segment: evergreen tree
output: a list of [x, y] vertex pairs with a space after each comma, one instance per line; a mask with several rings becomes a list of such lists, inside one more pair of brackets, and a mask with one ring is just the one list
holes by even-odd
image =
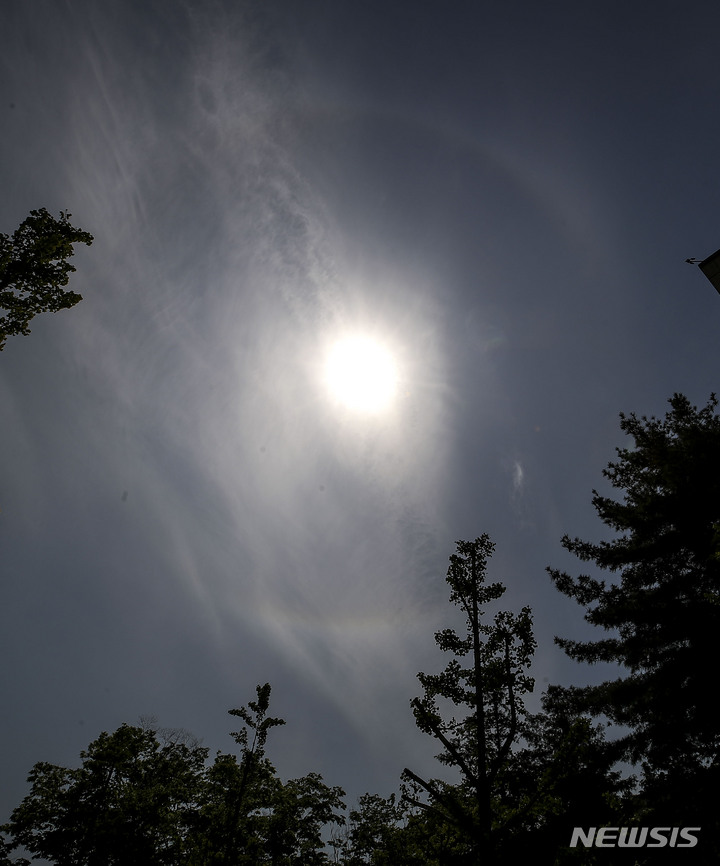
[[619, 459], [602, 472], [612, 486], [625, 492], [620, 502], [593, 491], [593, 503], [602, 522], [616, 533], [612, 540], [595, 543], [563, 537], [563, 546], [582, 560], [621, 576], [610, 583], [587, 574], [574, 578], [558, 570], [548, 569], [557, 588], [586, 607], [585, 620], [611, 634], [599, 640], [578, 641], [555, 638], [570, 657], [582, 662], [617, 662], [628, 671], [614, 680], [573, 690], [578, 705], [628, 730], [618, 740], [619, 755], [633, 762], [643, 761], [652, 771], [691, 770], [717, 761], [720, 742], [715, 696], [709, 685], [715, 680], [717, 660], [716, 640], [720, 627], [720, 421], [715, 395], [700, 411], [683, 396], [675, 393], [664, 420], [621, 414], [621, 428], [634, 439], [633, 447], [618, 449]]
[[614, 532], [611, 540], [595, 543], [563, 537], [563, 546], [578, 558], [614, 575], [609, 581], [586, 573], [574, 578], [559, 570], [548, 569], [556, 587], [585, 608], [585, 620], [608, 634], [600, 639], [581, 641], [555, 638], [570, 657], [584, 663], [607, 662], [621, 665], [621, 675], [598, 684], [564, 690], [566, 700], [578, 711], [605, 718], [620, 730], [613, 744], [615, 758], [632, 762], [641, 768], [641, 791], [635, 801], [637, 823], [652, 826], [699, 826], [703, 828], [694, 862], [717, 863], [720, 852], [715, 802], [720, 791], [720, 729], [713, 683], [717, 676], [717, 635], [720, 631], [720, 419], [715, 395], [699, 410], [682, 394], [674, 394], [664, 419], [621, 415], [621, 429], [634, 440], [631, 447], [617, 449], [618, 458], [602, 473], [623, 497], [616, 499], [593, 492], [593, 503], [602, 522]]

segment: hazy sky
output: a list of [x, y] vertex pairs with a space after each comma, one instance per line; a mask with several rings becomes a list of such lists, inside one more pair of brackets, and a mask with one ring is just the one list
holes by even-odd
[[[539, 686], [601, 675], [567, 661], [551, 636], [583, 634], [581, 610], [555, 592], [544, 568], [576, 566], [559, 545], [562, 534], [604, 537], [589, 500], [622, 437], [617, 413], [662, 414], [675, 390], [702, 404], [718, 385], [720, 298], [687, 256], [704, 257], [720, 247], [718, 7], [714, 2], [556, 2], [178, 2], [174, 0], [4, 0], [0, 33], [0, 231], [11, 233], [32, 208], [65, 209], [96, 241], [78, 250], [72, 286], [85, 300], [72, 310], [34, 320], [30, 337], [11, 338], [0, 358], [0, 659], [0, 822], [25, 794], [27, 771], [39, 760], [70, 765], [98, 733], [153, 713], [162, 725], [189, 728], [213, 749], [232, 749], [228, 709], [251, 700], [258, 682], [273, 686], [271, 711], [289, 722], [269, 740], [268, 750], [283, 779], [316, 770], [351, 794], [394, 791], [404, 766], [439, 775], [434, 742], [415, 731], [409, 700], [420, 692], [414, 674], [441, 668], [432, 633], [454, 621], [443, 576], [455, 541], [489, 533], [498, 546], [489, 577], [508, 584], [505, 607], [533, 606], [539, 644], [534, 671]], [[329, 346], [350, 333], [372, 338], [393, 354], [397, 393], [385, 411], [357, 412], [327, 392], [324, 364]]]

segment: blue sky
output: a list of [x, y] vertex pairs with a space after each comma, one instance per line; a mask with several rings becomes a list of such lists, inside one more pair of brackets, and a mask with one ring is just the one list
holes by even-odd
[[[171, 2], [7, 0], [1, 37], [0, 231], [11, 233], [32, 208], [67, 209], [96, 242], [78, 251], [72, 288], [85, 297], [73, 310], [34, 320], [31, 336], [10, 340], [0, 359], [2, 605], [0, 615], [2, 734], [0, 818], [19, 802], [35, 761], [69, 764], [98, 733], [153, 713], [162, 725], [189, 728], [212, 748], [231, 749], [229, 708], [247, 703], [257, 683], [272, 682], [274, 713], [288, 720], [268, 746], [283, 778], [316, 770], [351, 794], [395, 790], [403, 766], [434, 773], [434, 744], [415, 731], [408, 701], [418, 693], [415, 672], [440, 668], [432, 633], [453, 621], [443, 576], [455, 541], [489, 533], [498, 546], [489, 576], [507, 584], [506, 607], [533, 606], [539, 644], [534, 671], [539, 686], [601, 675], [572, 664], [551, 644], [553, 634], [583, 635], [581, 612], [555, 592], [545, 566], [576, 566], [559, 545], [562, 534], [603, 538], [589, 499], [621, 438], [617, 413], [662, 414], [675, 390], [702, 404], [718, 386], [720, 298], [699, 271], [684, 262], [719, 248], [717, 9], [712, 3], [600, 3]], [[337, 404], [324, 388], [323, 361], [328, 345], [347, 332], [370, 335], [391, 349], [400, 372], [396, 398], [388, 411], [364, 416]]]

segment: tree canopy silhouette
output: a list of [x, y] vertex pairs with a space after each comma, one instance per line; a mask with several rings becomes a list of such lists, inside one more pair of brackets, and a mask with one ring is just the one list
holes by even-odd
[[587, 663], [602, 662], [618, 663], [623, 670], [619, 676], [598, 684], [565, 689], [565, 696], [579, 710], [604, 718], [619, 728], [619, 736], [612, 742], [616, 757], [640, 766], [643, 778], [637, 805], [643, 823], [702, 825], [705, 836], [702, 856], [715, 863], [720, 853], [716, 830], [720, 829], [715, 806], [720, 785], [720, 739], [714, 683], [717, 678], [717, 636], [720, 631], [720, 421], [715, 394], [701, 410], [680, 394], [674, 394], [664, 419], [621, 415], [621, 427], [633, 440], [632, 447], [618, 449], [618, 459], [603, 472], [614, 488], [624, 492], [619, 501], [593, 491], [593, 503], [603, 523], [616, 533], [611, 540], [594, 543], [564, 537], [563, 546], [583, 561], [620, 577], [609, 582], [586, 573], [574, 578], [559, 570], [548, 569], [558, 589], [585, 607], [585, 620], [609, 634], [598, 640], [555, 639], [571, 658]]
[[612, 583], [584, 574], [576, 578], [555, 569], [548, 569], [557, 588], [586, 608], [585, 620], [612, 635], [588, 642], [557, 638], [557, 643], [578, 662], [617, 662], [629, 671], [616, 679], [574, 691], [585, 707], [628, 729], [619, 741], [624, 757], [662, 770], [674, 765], [695, 766], [717, 759], [720, 742], [715, 696], [708, 686], [716, 677], [716, 638], [720, 628], [720, 419], [714, 394], [700, 411], [681, 394], [673, 395], [665, 420], [621, 414], [621, 428], [634, 439], [634, 447], [618, 449], [618, 459], [602, 472], [615, 488], [625, 492], [620, 502], [593, 491], [593, 504], [602, 522], [617, 534], [612, 540], [595, 543], [563, 537], [563, 546], [582, 560], [621, 577]]
[[70, 221], [71, 214], [62, 211], [56, 220], [46, 209], [32, 210], [11, 237], [0, 233], [0, 311], [6, 311], [0, 318], [0, 352], [4, 347], [9, 336], [30, 334], [29, 323], [35, 315], [44, 312], [53, 312], [74, 306], [82, 299], [81, 295], [64, 289], [75, 267], [67, 261], [74, 253], [73, 245], [79, 243], [90, 245], [94, 239], [92, 235], [73, 226]]
[[[562, 545], [580, 559], [617, 577], [607, 581], [589, 573], [575, 577], [549, 568], [555, 586], [585, 608], [585, 620], [609, 634], [598, 640], [555, 639], [571, 657], [585, 663], [614, 662], [624, 670], [613, 680], [580, 687], [548, 686], [540, 713], [530, 714], [523, 701], [534, 685], [529, 669], [535, 647], [530, 609], [496, 612], [487, 622], [483, 617], [506, 590], [502, 583], [486, 583], [488, 562], [495, 548], [487, 535], [458, 543], [446, 575], [451, 601], [464, 615], [465, 632], [446, 627], [435, 635], [436, 644], [452, 657], [441, 673], [417, 675], [425, 693], [411, 702], [417, 726], [440, 744], [439, 762], [456, 771], [457, 781], [424, 778], [407, 768], [402, 774], [401, 797], [366, 795], [344, 821], [343, 790], [327, 786], [316, 772], [283, 783], [265, 753], [269, 732], [285, 722], [269, 715], [270, 685], [257, 686], [257, 699], [231, 712], [244, 726], [233, 735], [241, 754], [217, 754], [211, 765], [198, 743], [127, 725], [92, 742], [76, 770], [39, 762], [30, 773], [31, 790], [0, 831], [0, 864], [27, 864], [10, 856], [19, 846], [60, 866], [154, 863], [199, 866], [272, 863], [276, 866], [327, 864], [327, 845], [334, 847], [334, 862], [348, 866], [512, 866], [520, 861], [546, 866], [607, 863], [604, 850], [570, 845], [573, 827], [702, 828], [700, 843], [692, 853], [692, 863], [720, 863], [719, 825], [715, 805], [720, 784], [720, 738], [714, 697], [716, 634], [720, 628], [720, 419], [714, 394], [701, 410], [676, 393], [664, 419], [621, 415], [621, 428], [634, 440], [603, 473], [623, 497], [616, 499], [593, 492], [594, 508], [614, 536], [598, 544], [565, 537]], [[676, 862], [672, 843], [660, 852], [626, 852], [637, 863]], [[604, 719], [619, 727], [619, 736], [606, 740]], [[640, 766], [641, 778], [627, 777], [626, 761]]]
[[264, 751], [269, 729], [285, 722], [268, 716], [270, 685], [257, 687], [257, 700], [230, 713], [241, 718], [245, 727], [232, 735], [241, 748], [240, 756], [218, 753], [207, 766], [208, 750], [186, 736], [168, 736], [166, 731], [124, 724], [112, 734], [104, 732], [81, 754], [81, 766], [73, 769], [40, 762], [29, 773], [30, 791], [0, 830], [9, 836], [8, 842], [0, 836], [0, 863], [27, 864], [26, 858], [10, 860], [10, 852], [19, 847], [58, 866], [141, 866], [209, 866], [213, 864], [274, 864], [280, 866], [327, 864], [322, 828], [342, 822], [343, 790], [327, 786], [316, 772], [282, 783]]
[[[457, 541], [457, 553], [451, 556], [446, 580], [451, 589], [450, 600], [464, 612], [466, 621], [466, 634], [461, 638], [452, 627], [436, 633], [435, 640], [439, 648], [453, 656], [443, 672], [435, 675], [421, 673], [417, 675], [424, 689], [424, 697], [412, 700], [412, 707], [418, 727], [438, 740], [443, 747], [438, 760], [461, 771], [462, 783], [458, 788], [435, 780], [426, 781], [407, 768], [404, 777], [426, 791], [432, 803], [421, 807], [440, 816], [459, 829], [468, 844], [466, 855], [469, 863], [482, 852], [487, 864], [494, 863], [495, 842], [493, 796], [508, 765], [512, 749], [523, 733], [525, 712], [522, 696], [533, 689], [534, 682], [527, 672], [535, 647], [530, 609], [525, 607], [518, 615], [505, 611], [497, 612], [491, 625], [481, 622], [487, 604], [501, 597], [505, 590], [501, 583], [485, 584], [487, 563], [495, 548], [488, 535], [483, 535], [473, 542]], [[463, 719], [447, 718], [438, 704], [438, 697], [467, 712]]]
[[[523, 700], [535, 687], [529, 671], [535, 647], [530, 608], [524, 607], [517, 613], [501, 610], [485, 623], [486, 608], [502, 597], [506, 588], [500, 583], [487, 583], [487, 566], [495, 547], [486, 533], [472, 542], [459, 541], [447, 573], [451, 602], [464, 611], [466, 631], [462, 637], [451, 627], [435, 633], [435, 642], [452, 657], [441, 674], [417, 674], [426, 694], [411, 701], [417, 725], [443, 745], [438, 761], [459, 771], [460, 783], [424, 779], [407, 768], [402, 776], [415, 790], [404, 797], [419, 810], [404, 835], [408, 842], [424, 834], [424, 849], [434, 855], [420, 861], [394, 855], [393, 862], [497, 866], [531, 861], [543, 866], [574, 862], [575, 851], [568, 848], [573, 822], [614, 821], [627, 786], [613, 768], [613, 759], [605, 747], [601, 729], [568, 705], [562, 692], [550, 691], [543, 696], [542, 712], [530, 715]], [[398, 837], [385, 833], [398, 852]], [[424, 791], [430, 802], [417, 799]]]

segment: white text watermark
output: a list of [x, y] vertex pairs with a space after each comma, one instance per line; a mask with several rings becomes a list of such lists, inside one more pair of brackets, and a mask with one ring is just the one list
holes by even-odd
[[580, 828], [576, 826], [573, 830], [570, 846], [575, 848], [580, 844], [586, 847], [669, 847], [693, 847], [697, 845], [697, 835], [700, 831], [701, 827], [600, 827]]

